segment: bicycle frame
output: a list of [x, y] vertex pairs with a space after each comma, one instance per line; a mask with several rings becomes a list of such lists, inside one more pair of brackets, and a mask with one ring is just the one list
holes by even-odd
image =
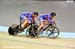
[[[58, 36], [59, 35], [59, 31], [58, 28], [57, 28], [55, 23], [52, 25], [48, 24], [45, 28], [41, 29], [41, 30], [38, 35], [42, 34], [44, 30], [45, 31], [46, 31], [47, 34], [46, 35], [50, 36], [50, 34], [53, 34], [53, 38]], [[30, 31], [34, 33], [35, 32], [33, 28], [34, 28], [33, 25], [33, 24], [32, 24], [28, 26], [26, 31], [26, 35], [27, 35], [27, 31], [28, 31], [30, 27], [33, 29]], [[55, 35], [54, 36], [55, 32], [54, 34], [55, 27], [57, 30], [57, 34]], [[50, 33], [47, 32], [50, 31]], [[54, 26], [54, 24], [55, 24], [55, 25]], [[34, 26], [35, 26], [36, 25], [34, 25]], [[37, 28], [38, 28], [38, 27], [37, 26]], [[51, 28], [51, 29], [50, 30], [50, 28]]]
[[48, 26], [49, 27], [51, 26], [49, 25], [43, 29], [43, 31], [47, 30]]
[[21, 28], [21, 18], [20, 20], [20, 30]]

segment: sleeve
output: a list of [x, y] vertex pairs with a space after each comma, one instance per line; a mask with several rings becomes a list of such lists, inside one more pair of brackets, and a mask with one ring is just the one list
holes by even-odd
[[32, 17], [32, 21], [34, 22], [35, 21], [35, 17], [33, 15]]
[[52, 23], [52, 19], [49, 15], [48, 17], [48, 22], [51, 23]]

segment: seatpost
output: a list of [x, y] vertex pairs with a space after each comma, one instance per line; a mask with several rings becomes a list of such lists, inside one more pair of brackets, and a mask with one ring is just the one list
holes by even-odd
[[20, 20], [20, 30], [21, 28], [21, 18]]

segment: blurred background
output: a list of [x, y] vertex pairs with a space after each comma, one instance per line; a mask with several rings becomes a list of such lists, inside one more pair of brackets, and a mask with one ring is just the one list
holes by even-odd
[[[0, 26], [9, 26], [13, 24], [19, 24], [19, 14], [24, 11], [29, 11], [34, 12], [32, 11], [37, 11], [40, 13], [38, 14], [52, 12], [52, 11], [56, 12], [57, 15], [54, 19], [54, 20], [56, 23], [61, 32], [75, 32], [75, 2], [73, 1], [74, 2], [69, 2], [64, 0], [60, 1], [61, 0], [54, 1], [56, 0], [51, 1], [53, 0], [0, 0]], [[38, 17], [36, 20], [38, 24]]]

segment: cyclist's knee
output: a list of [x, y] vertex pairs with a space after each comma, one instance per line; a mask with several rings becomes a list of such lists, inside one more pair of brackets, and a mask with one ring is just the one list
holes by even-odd
[[28, 27], [30, 24], [28, 23], [26, 23], [24, 27], [24, 29]]

